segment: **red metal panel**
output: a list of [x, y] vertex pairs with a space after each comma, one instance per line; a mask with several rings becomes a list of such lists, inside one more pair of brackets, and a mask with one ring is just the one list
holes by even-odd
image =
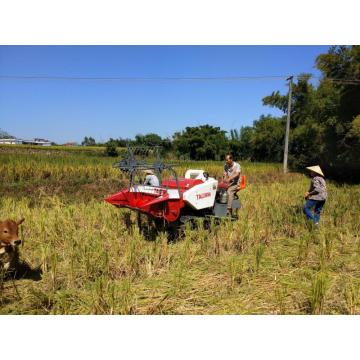
[[181, 208], [185, 206], [183, 199], [169, 199], [169, 194], [165, 193], [164, 195], [151, 194], [139, 192], [130, 192], [127, 188], [115, 194], [105, 199], [108, 203], [121, 207], [125, 207], [151, 215], [158, 218], [165, 218], [169, 222], [176, 221], [179, 217]]
[[[191, 179], [179, 178], [178, 181], [180, 190], [181, 189], [189, 189], [196, 185], [204, 183], [203, 182], [203, 181], [199, 179]], [[176, 180], [174, 179], [164, 179], [162, 183], [163, 188], [164, 187], [173, 188], [177, 188]]]

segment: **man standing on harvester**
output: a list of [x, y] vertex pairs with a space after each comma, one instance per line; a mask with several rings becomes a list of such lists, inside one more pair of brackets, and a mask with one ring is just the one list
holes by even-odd
[[233, 158], [231, 154], [227, 154], [225, 158], [224, 173], [224, 180], [229, 186], [227, 190], [228, 198], [227, 207], [227, 211], [228, 215], [232, 216], [232, 206], [234, 198], [235, 195], [238, 190], [238, 185], [240, 177], [241, 168], [239, 164], [233, 160]]

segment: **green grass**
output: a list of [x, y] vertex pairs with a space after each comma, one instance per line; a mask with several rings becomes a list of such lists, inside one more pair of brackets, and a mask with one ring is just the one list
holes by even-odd
[[[328, 181], [329, 195], [318, 230], [308, 225], [302, 213], [303, 193], [307, 190], [309, 180], [300, 174], [282, 174], [280, 165], [241, 163], [244, 172], [248, 178], [248, 187], [240, 193], [243, 205], [239, 220], [211, 226], [210, 231], [201, 227], [197, 229], [186, 228], [184, 238], [171, 244], [162, 232], [151, 242], [137, 229], [135, 213], [130, 214], [130, 224], [125, 221], [129, 216], [128, 210], [119, 210], [103, 201], [104, 196], [117, 190], [125, 179], [111, 165], [114, 160], [100, 155], [77, 153], [60, 154], [57, 149], [32, 153], [32, 149], [24, 153], [0, 152], [1, 182], [0, 219], [26, 217], [21, 229], [22, 240], [21, 256], [34, 267], [40, 265], [43, 271], [42, 281], [24, 279], [0, 283], [0, 313], [10, 314], [360, 314], [360, 185], [337, 185]], [[222, 162], [177, 162], [179, 174], [183, 174], [187, 168], [203, 168], [216, 177], [222, 174]]]

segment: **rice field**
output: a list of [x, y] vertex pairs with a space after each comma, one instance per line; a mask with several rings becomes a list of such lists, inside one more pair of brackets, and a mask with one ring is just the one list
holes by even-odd
[[[105, 196], [118, 190], [127, 181], [120, 172], [111, 166], [114, 160], [95, 152], [65, 151], [50, 149], [43, 151], [8, 146], [0, 149], [0, 219], [26, 217], [21, 229], [21, 258], [34, 268], [42, 269], [42, 279], [29, 278], [12, 281], [0, 280], [0, 314], [360, 314], [360, 185], [342, 185], [328, 181], [329, 199], [324, 207], [320, 228], [313, 228], [302, 215], [303, 197], [310, 180], [299, 173], [282, 174], [281, 164], [258, 164], [241, 162], [243, 173], [247, 175], [248, 186], [239, 194], [243, 205], [238, 221], [211, 225], [210, 231], [199, 224], [197, 229], [186, 228], [184, 237], [174, 242], [169, 242], [166, 233], [159, 233], [150, 239], [141, 232], [136, 224], [136, 215], [126, 210], [119, 210], [103, 201]], [[182, 176], [187, 168], [202, 168], [214, 176], [221, 176], [222, 162], [177, 162], [177, 171]]]

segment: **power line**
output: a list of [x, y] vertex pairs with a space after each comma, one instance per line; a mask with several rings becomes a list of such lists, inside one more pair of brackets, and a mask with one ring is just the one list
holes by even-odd
[[242, 80], [253, 80], [257, 79], [261, 80], [266, 79], [286, 79], [286, 76], [236, 76], [214, 77], [92, 77], [70, 76], [29, 76], [7, 75], [0, 75], [0, 79], [4, 79], [15, 80], [19, 79], [40, 80], [102, 80], [100, 81], [107, 80], [132, 81], [181, 81], [185, 80], [194, 81], [219, 81], [227, 80], [231, 81]]
[[[285, 80], [289, 78], [289, 75], [279, 75], [257, 76], [234, 76], [212, 77], [202, 77], [198, 76], [194, 77], [94, 77], [70, 76], [30, 75], [0, 75], [0, 80], [49, 80], [72, 81], [112, 81], [135, 82], [140, 82], [163, 81], [167, 82], [176, 81], [232, 81], [255, 80]], [[293, 76], [298, 80], [309, 79], [315, 79], [331, 81], [336, 83], [351, 84], [360, 84], [360, 79], [326, 78], [319, 76], [312, 76]]]

